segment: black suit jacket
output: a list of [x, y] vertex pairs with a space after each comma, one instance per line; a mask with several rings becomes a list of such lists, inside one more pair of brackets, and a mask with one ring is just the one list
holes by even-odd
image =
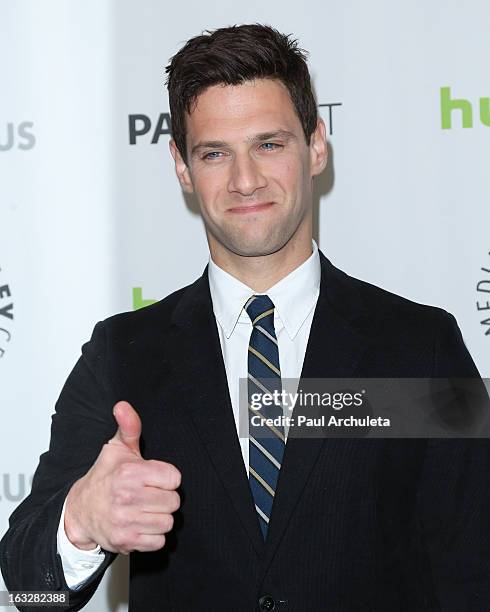
[[[116, 428], [111, 407], [121, 398], [132, 402], [142, 418], [143, 457], [172, 462], [182, 472], [181, 506], [164, 550], [130, 554], [130, 612], [171, 611], [250, 612], [254, 610], [355, 612], [484, 611], [490, 610], [490, 448], [487, 439], [288, 439], [266, 543], [262, 539], [239, 447], [206, 271], [195, 283], [142, 310], [116, 315], [97, 325], [61, 392], [53, 417], [50, 450], [41, 456], [30, 495], [14, 512], [0, 548], [2, 569], [8, 589], [67, 589], [56, 547], [56, 532], [64, 499], [72, 483], [86, 472]], [[466, 349], [454, 318], [443, 310], [414, 303], [343, 274], [321, 254], [321, 286], [302, 371], [302, 377], [478, 377], [478, 372]], [[71, 595], [72, 609], [77, 611], [88, 601], [114, 555], [110, 553], [91, 584]]]

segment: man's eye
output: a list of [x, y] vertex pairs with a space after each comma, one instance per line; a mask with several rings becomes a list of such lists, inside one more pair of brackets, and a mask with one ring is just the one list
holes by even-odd
[[269, 142], [265, 142], [267, 143], [263, 143], [259, 146], [265, 150], [272, 150], [280, 148], [283, 146], [277, 143]]
[[205, 154], [204, 153], [203, 159], [216, 159], [220, 157], [222, 153], [218, 151], [213, 151]]

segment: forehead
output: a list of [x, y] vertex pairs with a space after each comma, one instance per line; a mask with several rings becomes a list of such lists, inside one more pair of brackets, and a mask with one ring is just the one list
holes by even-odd
[[239, 85], [215, 85], [208, 88], [198, 96], [197, 101], [187, 118], [187, 137], [190, 144], [202, 138], [224, 139], [228, 140], [234, 137], [242, 137], [255, 132], [268, 131], [280, 129], [288, 130], [294, 133], [299, 133], [302, 128], [286, 86], [281, 81], [268, 79], [251, 80]]

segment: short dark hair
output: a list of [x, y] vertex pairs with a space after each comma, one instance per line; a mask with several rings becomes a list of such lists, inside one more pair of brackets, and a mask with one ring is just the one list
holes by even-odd
[[306, 59], [309, 53], [298, 47], [297, 41], [268, 25], [256, 24], [245, 24], [222, 28], [212, 31], [206, 30], [203, 34], [190, 39], [171, 59], [165, 70], [167, 74], [166, 85], [168, 86], [173, 138], [182, 157], [187, 165], [186, 140], [186, 113], [190, 113], [199, 95], [210, 86], [220, 84], [237, 85], [246, 81], [263, 78], [281, 80], [288, 90], [292, 101], [303, 128], [306, 141], [308, 144], [317, 124], [317, 106], [313, 95]]

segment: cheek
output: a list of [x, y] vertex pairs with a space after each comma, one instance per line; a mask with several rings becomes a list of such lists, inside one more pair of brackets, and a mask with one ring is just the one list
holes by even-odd
[[204, 166], [194, 170], [193, 176], [194, 180], [194, 185], [197, 190], [202, 193], [212, 193], [224, 188], [225, 188], [228, 183], [228, 176], [229, 172], [224, 163], [216, 166]]
[[275, 178], [276, 182], [280, 185], [283, 191], [293, 194], [297, 193], [303, 190], [304, 174], [300, 165], [291, 161], [287, 161], [276, 169]]
[[216, 171], [218, 169], [212, 169], [215, 171], [202, 171], [194, 175], [194, 188], [204, 202], [211, 205], [216, 198], [219, 192], [223, 189], [224, 181], [223, 173]]

